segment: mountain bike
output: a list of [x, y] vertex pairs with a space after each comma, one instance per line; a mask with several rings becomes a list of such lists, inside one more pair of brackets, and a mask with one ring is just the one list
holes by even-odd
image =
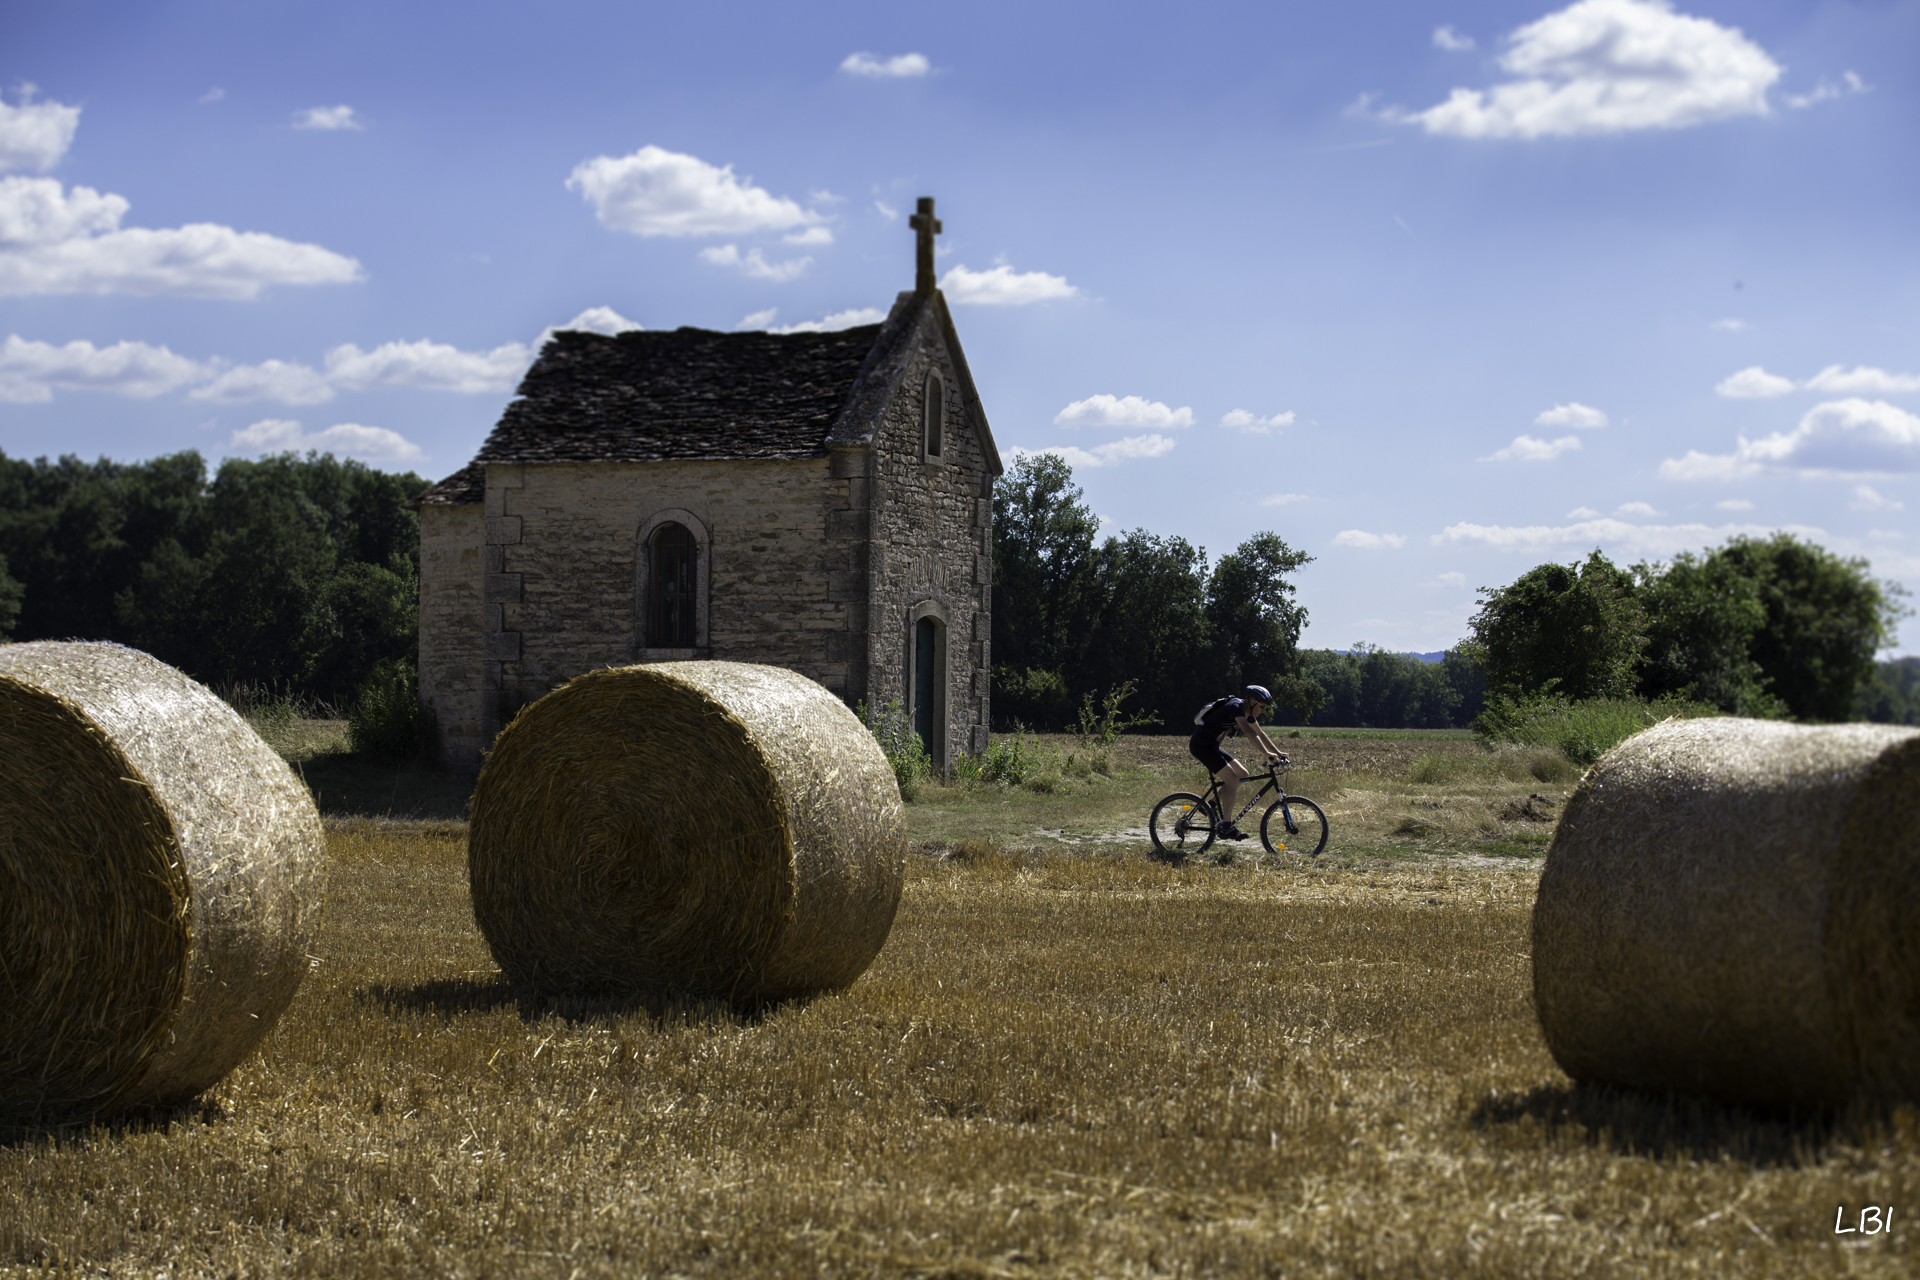
[[[1277, 794], [1260, 821], [1260, 839], [1267, 852], [1277, 855], [1293, 852], [1314, 858], [1324, 850], [1328, 837], [1328, 822], [1319, 805], [1310, 799], [1286, 793], [1279, 776], [1291, 762], [1270, 763], [1264, 783], [1231, 819], [1236, 824], [1271, 792]], [[1158, 856], [1176, 863], [1205, 852], [1213, 843], [1218, 829], [1229, 824], [1221, 815], [1218, 799], [1221, 784], [1217, 777], [1204, 795], [1181, 792], [1167, 796], [1154, 806], [1149, 821], [1149, 834]], [[1249, 776], [1248, 783], [1257, 779], [1258, 774]]]

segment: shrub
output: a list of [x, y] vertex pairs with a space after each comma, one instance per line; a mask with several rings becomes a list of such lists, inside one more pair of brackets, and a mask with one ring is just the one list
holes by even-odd
[[1003, 734], [995, 738], [984, 757], [977, 758], [975, 780], [989, 784], [1017, 787], [1026, 783], [1039, 773], [1038, 751], [1024, 732]]
[[378, 663], [356, 692], [346, 728], [352, 750], [398, 760], [429, 759], [436, 743], [434, 713], [419, 705], [416, 669], [412, 663], [388, 658]]
[[1486, 710], [1474, 722], [1474, 732], [1485, 741], [1558, 748], [1567, 760], [1583, 765], [1590, 764], [1619, 742], [1668, 718], [1692, 718], [1721, 715], [1719, 709], [1708, 704], [1665, 698], [1653, 701], [1627, 698], [1598, 698], [1575, 701], [1549, 694], [1525, 700], [1497, 694], [1489, 697]]
[[892, 698], [876, 713], [862, 700], [856, 707], [856, 713], [867, 726], [892, 768], [903, 799], [910, 802], [917, 797], [919, 784], [933, 773], [933, 761], [898, 700]]

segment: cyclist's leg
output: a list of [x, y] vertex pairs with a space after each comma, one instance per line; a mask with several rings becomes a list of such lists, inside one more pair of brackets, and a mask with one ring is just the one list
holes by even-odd
[[1218, 771], [1216, 776], [1220, 784], [1220, 804], [1223, 822], [1231, 822], [1234, 815], [1238, 792], [1241, 782], [1250, 776], [1248, 769], [1234, 757], [1228, 754], [1226, 766]]

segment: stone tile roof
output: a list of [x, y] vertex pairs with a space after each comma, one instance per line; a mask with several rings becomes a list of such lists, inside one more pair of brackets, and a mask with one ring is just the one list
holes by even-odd
[[788, 460], [820, 457], [832, 448], [870, 447], [918, 343], [943, 339], [960, 377], [963, 402], [993, 475], [1002, 474], [1002, 464], [943, 297], [937, 289], [927, 296], [902, 291], [885, 323], [820, 334], [724, 333], [693, 328], [604, 335], [563, 330], [552, 336], [472, 463], [415, 498], [414, 505], [459, 505], [484, 502], [486, 464], [738, 459]]
[[565, 330], [552, 336], [475, 459], [475, 463], [637, 462], [682, 459], [795, 459], [823, 456], [828, 433], [846, 406], [883, 326], [870, 325], [833, 332], [778, 335], [761, 332], [727, 333], [691, 328], [668, 331], [634, 331], [611, 336]]
[[484, 501], [485, 483], [485, 466], [476, 461], [431, 486], [408, 504], [416, 508], [425, 505], [460, 505], [479, 504]]

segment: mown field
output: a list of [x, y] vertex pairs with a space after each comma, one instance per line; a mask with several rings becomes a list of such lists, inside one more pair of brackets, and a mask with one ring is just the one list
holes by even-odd
[[[1051, 791], [929, 788], [910, 810], [915, 849], [898, 923], [873, 969], [846, 992], [760, 1011], [527, 1002], [502, 983], [471, 920], [460, 822], [331, 819], [332, 886], [317, 966], [262, 1051], [192, 1108], [74, 1132], [17, 1135], [0, 1145], [0, 1272], [218, 1275], [599, 1275], [1215, 1276], [1908, 1275], [1916, 1264], [1908, 1221], [1920, 1190], [1920, 1118], [1911, 1110], [1791, 1116], [1571, 1085], [1544, 1051], [1530, 1006], [1529, 915], [1546, 824], [1528, 816], [1565, 797], [1549, 760], [1487, 756], [1471, 743], [1300, 739], [1294, 783], [1336, 813], [1331, 852], [1313, 863], [1238, 853], [1230, 863], [1167, 868], [1142, 856], [1140, 801], [1198, 774], [1159, 739], [1122, 740], [1104, 774], [1061, 768]], [[1891, 1233], [1835, 1235], [1864, 1205], [1895, 1206]]]

